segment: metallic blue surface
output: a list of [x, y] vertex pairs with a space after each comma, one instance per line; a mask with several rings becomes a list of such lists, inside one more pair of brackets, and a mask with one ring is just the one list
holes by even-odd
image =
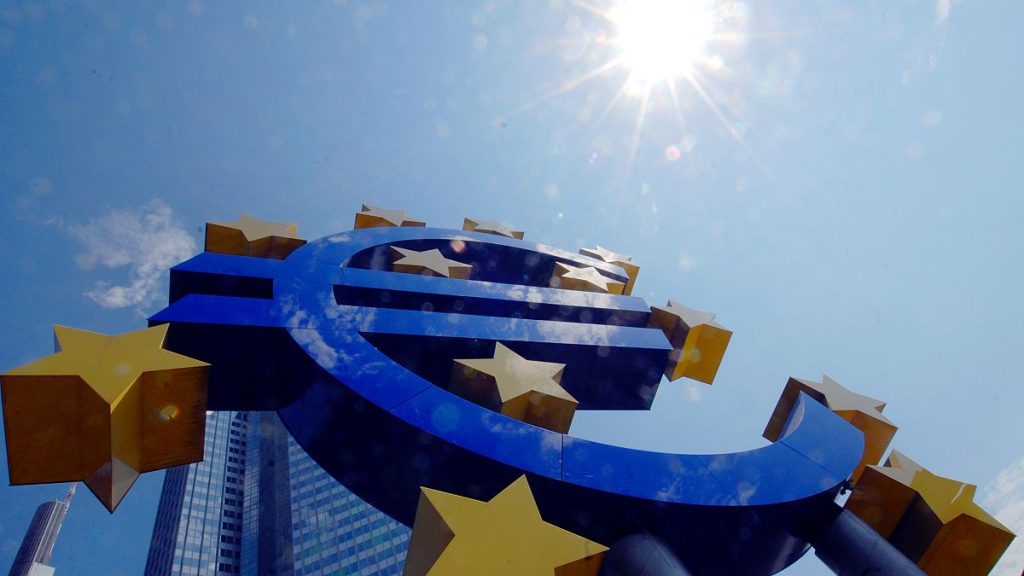
[[784, 445], [842, 478], [848, 476], [849, 455], [826, 449], [826, 447], [842, 445], [851, 442], [850, 434], [855, 434], [863, 451], [863, 434], [851, 426], [844, 427], [832, 425], [819, 417], [808, 417], [808, 412], [824, 407], [806, 394], [801, 393], [801, 401], [795, 405], [777, 443]]
[[374, 271], [349, 269], [342, 274], [342, 283], [335, 287], [335, 297], [338, 304], [369, 307], [382, 307], [420, 311], [442, 312], [513, 318], [644, 327], [651, 312], [645, 302], [638, 298], [625, 298], [595, 293], [585, 293], [583, 298], [576, 297], [572, 292], [544, 287], [533, 287], [511, 290], [505, 284], [477, 281], [472, 284], [460, 283], [452, 284], [448, 279], [407, 275], [382, 275]]
[[[595, 267], [610, 277], [625, 278], [621, 268], [550, 247], [492, 235], [422, 228], [377, 228], [338, 234], [307, 244], [284, 261], [202, 254], [172, 270], [172, 305], [150, 319], [152, 323], [171, 322], [167, 347], [211, 363], [210, 407], [276, 409], [295, 438], [320, 465], [362, 497], [402, 522], [412, 524], [420, 485], [483, 499], [492, 497], [523, 472], [528, 474], [544, 518], [569, 530], [608, 544], [636, 532], [650, 532], [670, 546], [693, 574], [718, 573], [771, 574], [796, 560], [807, 548], [806, 537], [824, 525], [827, 507], [859, 460], [864, 445], [861, 432], [802, 394], [780, 442], [758, 449], [722, 455], [663, 454], [604, 445], [549, 431], [493, 412], [446, 391], [453, 359], [490, 356], [497, 340], [530, 359], [566, 363], [562, 383], [580, 402], [580, 409], [648, 409], [657, 389], [671, 348], [660, 330], [646, 328], [649, 309], [640, 298], [551, 289], [546, 286], [556, 262]], [[420, 250], [439, 248], [445, 256], [474, 266], [470, 281], [390, 273], [390, 244]]]

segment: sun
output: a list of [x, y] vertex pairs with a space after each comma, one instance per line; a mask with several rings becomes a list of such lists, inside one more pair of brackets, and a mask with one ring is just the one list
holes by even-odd
[[705, 50], [714, 32], [714, 13], [712, 7], [704, 0], [624, 0], [609, 11], [608, 18], [616, 28], [616, 42], [622, 50], [621, 63], [631, 73], [631, 84], [649, 85], [689, 75], [697, 63], [706, 57]]
[[[567, 45], [585, 47], [575, 59], [588, 65], [586, 71], [562, 81], [558, 86], [516, 109], [513, 113], [521, 113], [541, 103], [577, 89], [583, 84], [609, 78], [623, 81], [606, 106], [589, 123], [593, 134], [616, 106], [638, 104], [636, 120], [630, 139], [625, 172], [628, 178], [638, 151], [648, 114], [661, 113], [669, 102], [681, 127], [685, 126], [688, 115], [696, 113], [688, 104], [695, 100], [701, 101], [741, 147], [753, 156], [742, 131], [736, 128], [742, 119], [734, 101], [722, 100], [720, 87], [738, 77], [731, 61], [740, 58], [749, 37], [749, 10], [739, 3], [725, 0], [567, 0], [579, 11], [594, 17], [587, 26], [575, 26]], [[667, 147], [665, 157], [671, 161], [679, 160], [681, 143]]]

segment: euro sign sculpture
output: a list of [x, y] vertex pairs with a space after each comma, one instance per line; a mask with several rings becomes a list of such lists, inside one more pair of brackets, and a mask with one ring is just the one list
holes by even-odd
[[[250, 219], [207, 225], [207, 251], [171, 269], [169, 306], [149, 319], [152, 326], [166, 326], [165, 349], [208, 365], [208, 410], [276, 410], [293, 437], [321, 467], [365, 500], [397, 520], [449, 534], [439, 544], [414, 532], [406, 573], [460, 573], [453, 555], [459, 553], [457, 522], [489, 510], [508, 510], [516, 497], [528, 500], [547, 526], [580, 538], [572, 543], [589, 551], [552, 561], [573, 573], [597, 573], [604, 548], [638, 533], [671, 550], [692, 574], [771, 574], [793, 563], [836, 521], [836, 496], [880, 457], [896, 429], [879, 414], [885, 403], [857, 402], [853, 412], [836, 407], [839, 387], [792, 379], [765, 433], [773, 443], [743, 453], [698, 455], [633, 450], [574, 437], [567, 432], [575, 410], [649, 410], [662, 378], [687, 376], [711, 383], [728, 343], [729, 332], [707, 315], [676, 304], [654, 308], [631, 294], [638, 269], [630, 260], [601, 249], [573, 253], [523, 240], [523, 234], [497, 223], [466, 219], [463, 230], [434, 229], [396, 212], [365, 206], [356, 217], [356, 229], [305, 243], [293, 227]], [[491, 525], [515, 524], [519, 520], [494, 517]], [[460, 505], [477, 511], [453, 520]], [[477, 573], [492, 573], [475, 559]]]

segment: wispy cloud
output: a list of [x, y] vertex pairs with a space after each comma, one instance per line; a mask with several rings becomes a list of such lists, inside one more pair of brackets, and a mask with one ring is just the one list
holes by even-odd
[[1018, 536], [991, 573], [994, 576], [1020, 576], [1024, 563], [1024, 458], [1020, 458], [1016, 463], [999, 473], [991, 483], [983, 487], [980, 499], [983, 507], [1009, 528], [1015, 532]]
[[86, 296], [101, 306], [108, 308], [121, 308], [152, 303], [163, 293], [164, 285], [163, 278], [169, 268], [196, 253], [196, 242], [174, 219], [172, 209], [160, 200], [156, 199], [136, 209], [112, 211], [83, 225], [70, 225], [67, 230], [81, 243], [82, 251], [77, 258], [78, 265], [84, 269], [104, 268], [111, 269], [129, 268], [129, 276], [126, 282], [120, 284], [105, 280], [98, 280]]
[[938, 0], [936, 5], [935, 18], [936, 26], [944, 26], [948, 20], [950, 15], [952, 4], [951, 0]]
[[947, 37], [947, 28], [952, 8], [952, 0], [937, 0], [935, 10], [935, 27], [939, 35], [938, 45], [933, 49], [928, 61], [928, 69], [933, 70], [937, 67], [939, 56], [946, 43]]

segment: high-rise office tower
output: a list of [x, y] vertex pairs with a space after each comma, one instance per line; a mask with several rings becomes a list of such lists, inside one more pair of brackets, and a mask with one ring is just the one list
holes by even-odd
[[204, 461], [167, 471], [146, 566], [146, 574], [155, 576], [244, 574], [289, 576], [351, 574], [401, 574], [410, 530], [358, 498], [314, 463], [290, 436], [274, 413], [248, 412], [219, 412], [208, 415]]
[[54, 569], [47, 564], [51, 559], [54, 546], [76, 488], [76, 483], [73, 483], [69, 489], [64, 500], [57, 500], [45, 502], [37, 508], [20, 546], [8, 576], [49, 576], [54, 574]]

